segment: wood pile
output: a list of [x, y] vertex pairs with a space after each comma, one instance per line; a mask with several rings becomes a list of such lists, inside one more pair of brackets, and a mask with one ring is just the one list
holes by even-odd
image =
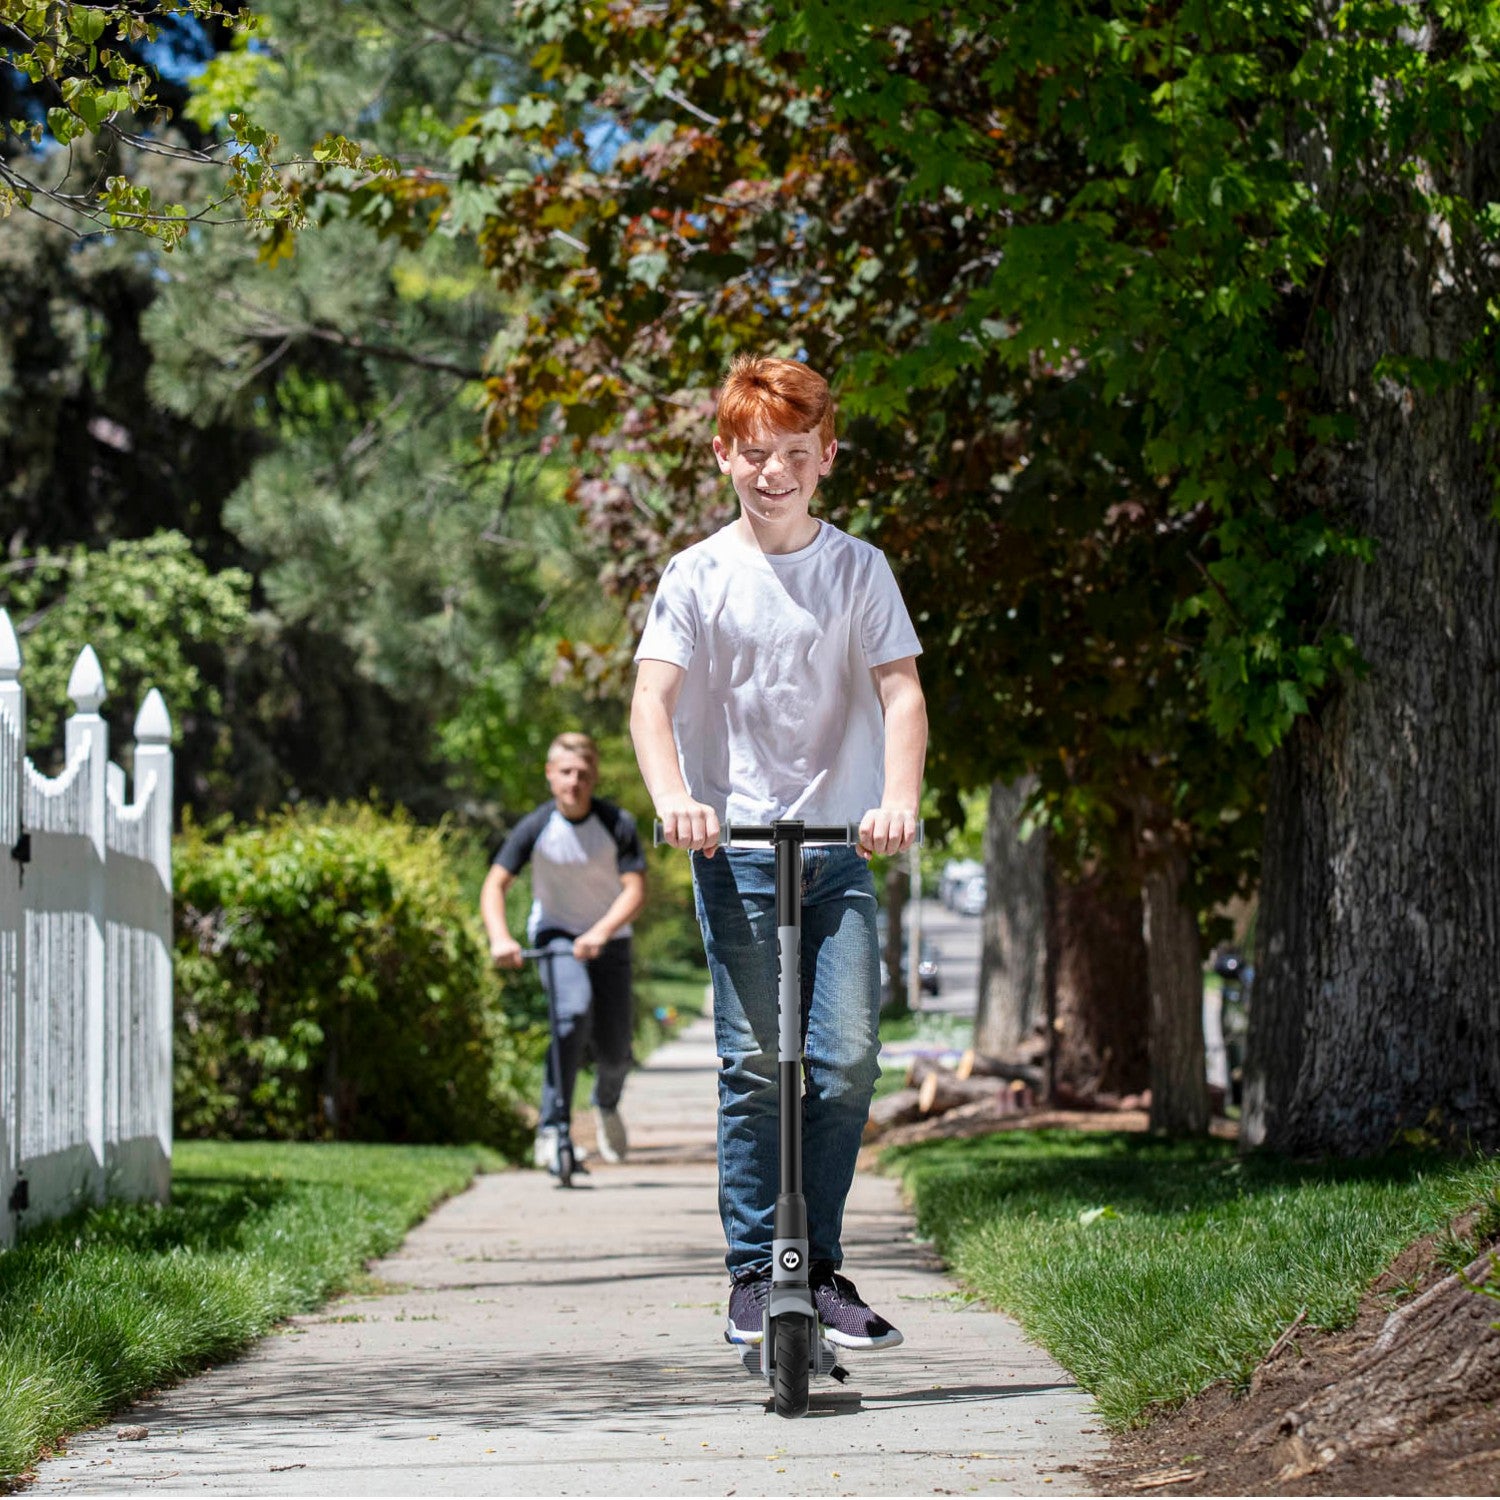
[[908, 1066], [904, 1088], [874, 1102], [864, 1132], [867, 1141], [893, 1128], [936, 1119], [955, 1111], [994, 1117], [1018, 1114], [1035, 1108], [1042, 1089], [1042, 1071], [1040, 1066], [985, 1057], [970, 1049], [952, 1062], [943, 1057], [913, 1056]]

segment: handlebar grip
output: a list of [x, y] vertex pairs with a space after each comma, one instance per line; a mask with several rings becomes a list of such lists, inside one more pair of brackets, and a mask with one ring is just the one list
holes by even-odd
[[547, 946], [522, 948], [519, 956], [524, 960], [538, 960], [572, 952], [571, 944], [566, 938], [556, 937], [551, 940]]
[[[653, 821], [653, 845], [658, 847], [666, 844], [664, 833], [663, 823], [658, 819]], [[730, 827], [724, 824], [721, 828], [717, 847], [724, 848], [731, 847], [732, 840]]]
[[[658, 847], [665, 843], [663, 823], [659, 818], [653, 821], [653, 846]], [[722, 825], [718, 847], [725, 848], [732, 847], [733, 825]], [[914, 846], [922, 846], [925, 841], [925, 819], [917, 818]], [[854, 842], [854, 834], [858, 826], [850, 823], [850, 843]]]
[[[717, 847], [726, 849], [732, 847], [732, 828], [728, 825], [722, 825]], [[666, 843], [662, 821], [658, 819], [653, 821], [653, 845], [659, 847]]]

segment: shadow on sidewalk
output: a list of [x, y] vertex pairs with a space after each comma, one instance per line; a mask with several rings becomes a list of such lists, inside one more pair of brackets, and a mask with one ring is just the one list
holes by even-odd
[[[659, 1353], [586, 1357], [571, 1353], [496, 1351], [493, 1357], [448, 1363], [439, 1356], [363, 1368], [346, 1360], [312, 1360], [303, 1365], [295, 1387], [269, 1387], [253, 1380], [213, 1399], [216, 1424], [245, 1424], [261, 1431], [287, 1423], [301, 1426], [311, 1449], [344, 1428], [357, 1428], [369, 1442], [412, 1441], [413, 1422], [452, 1432], [455, 1424], [486, 1433], [512, 1428], [563, 1433], [581, 1427], [596, 1432], [658, 1429], [677, 1420], [700, 1420], [705, 1410], [741, 1410], [758, 1418], [767, 1406], [766, 1384], [745, 1372], [736, 1351], [709, 1343], [683, 1348], [674, 1340]], [[936, 1384], [907, 1388], [913, 1371], [899, 1368], [894, 1350], [875, 1362], [852, 1361], [848, 1387], [820, 1381], [812, 1389], [814, 1414], [829, 1415], [1019, 1398], [1073, 1389], [1065, 1384]], [[152, 1400], [134, 1409], [140, 1421], [150, 1424], [164, 1409]], [[941, 1361], [922, 1367], [923, 1378], [942, 1374]], [[903, 1380], [902, 1390], [881, 1390], [892, 1376]]]

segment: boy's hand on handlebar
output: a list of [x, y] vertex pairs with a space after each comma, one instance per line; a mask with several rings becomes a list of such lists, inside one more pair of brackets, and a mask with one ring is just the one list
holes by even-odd
[[689, 798], [684, 798], [665, 803], [657, 808], [664, 841], [673, 847], [703, 851], [707, 857], [712, 857], [716, 849], [720, 833], [719, 819], [713, 809]]
[[573, 944], [573, 955], [581, 961], [587, 961], [598, 957], [609, 939], [607, 935], [602, 935], [594, 929], [590, 929], [576, 938]]
[[490, 951], [492, 960], [498, 968], [519, 969], [523, 966], [522, 947], [512, 936], [491, 941]]
[[910, 847], [916, 841], [918, 820], [915, 810], [881, 807], [866, 812], [859, 825], [859, 853], [867, 859], [874, 854], [890, 855], [899, 853]]

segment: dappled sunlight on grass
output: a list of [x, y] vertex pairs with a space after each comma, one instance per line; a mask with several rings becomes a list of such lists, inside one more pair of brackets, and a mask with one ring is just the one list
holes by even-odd
[[1167, 1142], [1132, 1133], [1015, 1132], [894, 1149], [883, 1159], [913, 1190], [921, 1230], [933, 1238], [958, 1275], [982, 1296], [1013, 1314], [1092, 1392], [1112, 1424], [1134, 1423], [1152, 1403], [1182, 1401], [1219, 1378], [1243, 1383], [1280, 1332], [1305, 1309], [1310, 1327], [1336, 1327], [1350, 1321], [1369, 1282], [1402, 1247], [1498, 1189], [1496, 1162], [1407, 1153], [1370, 1160], [1311, 1164], [1235, 1156], [1233, 1144], [1217, 1141]]

